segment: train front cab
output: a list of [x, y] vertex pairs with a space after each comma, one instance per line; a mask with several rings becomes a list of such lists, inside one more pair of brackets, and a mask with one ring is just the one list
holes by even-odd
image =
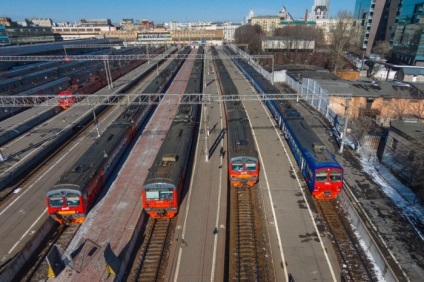
[[144, 209], [151, 217], [156, 218], [162, 219], [173, 218], [178, 212], [178, 204], [179, 198], [178, 191], [174, 185], [169, 183], [159, 183], [155, 182], [144, 185], [142, 191], [142, 200]]
[[63, 109], [67, 109], [73, 106], [74, 102], [73, 93], [70, 91], [62, 91], [58, 93], [58, 98], [57, 98], [60, 105]]
[[259, 178], [259, 162], [257, 158], [249, 157], [235, 157], [230, 159], [229, 168], [229, 177], [232, 185], [236, 187], [244, 187], [248, 186], [250, 187], [254, 185], [258, 182]]
[[55, 220], [62, 224], [81, 224], [85, 219], [86, 215], [84, 202], [84, 198], [81, 193], [78, 189], [72, 189], [73, 187], [78, 188], [78, 186], [74, 185], [68, 185], [64, 187], [62, 186], [56, 187], [47, 193], [47, 207], [49, 215]]
[[307, 178], [308, 185], [314, 198], [321, 200], [328, 200], [333, 199], [339, 194], [342, 189], [343, 183], [343, 171], [341, 168], [331, 167], [326, 167], [324, 168], [315, 169], [313, 174]]

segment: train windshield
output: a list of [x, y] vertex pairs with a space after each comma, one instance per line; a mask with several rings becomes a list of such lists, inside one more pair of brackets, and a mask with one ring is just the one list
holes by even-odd
[[330, 177], [330, 181], [333, 182], [338, 182], [342, 181], [342, 172], [338, 170], [331, 170]]
[[146, 200], [172, 200], [173, 198], [173, 192], [172, 190], [170, 191], [146, 191]]
[[321, 170], [316, 172], [316, 182], [326, 182], [327, 180], [327, 171], [325, 170]]
[[243, 165], [242, 161], [240, 161], [236, 160], [238, 161], [233, 161], [232, 166], [232, 170], [235, 171], [242, 171], [243, 167]]
[[68, 193], [66, 196], [66, 200], [67, 206], [72, 207], [79, 206], [80, 204], [80, 199], [78, 194], [74, 194]]
[[58, 193], [54, 194], [49, 195], [49, 203], [51, 207], [62, 207], [64, 203], [62, 194]]
[[255, 171], [256, 169], [256, 162], [252, 160], [247, 160], [246, 163], [246, 170], [249, 171]]

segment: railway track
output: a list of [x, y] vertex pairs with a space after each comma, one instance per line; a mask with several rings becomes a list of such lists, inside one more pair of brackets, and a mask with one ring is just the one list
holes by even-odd
[[229, 263], [229, 280], [248, 281], [275, 281], [272, 262], [269, 253], [269, 243], [267, 234], [264, 230], [267, 228], [261, 224], [266, 221], [262, 220], [260, 198], [259, 185], [251, 187], [243, 187], [241, 188], [231, 187], [230, 228], [230, 239], [229, 252], [230, 256]]
[[[348, 220], [348, 216], [341, 207], [337, 204], [337, 200], [333, 200], [329, 201], [316, 201], [316, 205], [323, 218], [326, 225], [326, 228], [331, 235], [331, 240], [337, 255], [339, 265], [347, 267], [342, 267], [342, 273], [345, 281], [376, 281], [372, 267], [358, 243]], [[327, 120], [307, 103], [303, 101], [300, 104], [308, 113], [309, 122], [314, 123], [317, 130], [331, 131], [331, 126]]]
[[159, 219], [149, 218], [144, 234], [144, 238], [139, 249], [137, 250], [131, 270], [126, 280], [129, 281], [161, 281], [164, 276], [168, 259], [168, 254], [166, 250], [168, 249], [174, 228], [174, 224], [176, 221], [177, 217], [171, 219], [157, 220]]
[[[18, 281], [22, 280], [27, 281], [38, 281], [47, 279], [48, 273], [48, 266], [45, 260], [46, 255], [48, 254], [54, 244], [58, 245], [63, 250], [65, 250], [78, 230], [79, 225], [72, 225], [68, 227], [60, 226], [54, 229], [54, 230], [41, 246], [39, 250], [27, 263], [23, 270], [21, 271], [20, 276], [23, 278]], [[27, 189], [34, 181], [34, 177], [40, 174], [40, 170], [45, 167], [49, 167], [56, 158], [60, 158], [60, 154], [50, 156], [48, 162], [47, 160], [34, 171], [30, 174], [28, 178], [20, 182], [19, 185], [23, 189]], [[90, 122], [83, 130], [73, 138], [64, 144], [58, 151], [72, 147], [78, 140], [81, 135], [93, 134], [95, 133], [87, 133], [85, 129], [91, 129], [90, 125], [94, 122]], [[129, 89], [128, 92], [135, 91], [146, 81], [148, 81], [148, 76], [146, 76]], [[13, 197], [13, 189], [4, 198], [4, 204]], [[102, 113], [102, 117], [107, 110], [111, 110], [115, 107], [107, 107], [109, 108]], [[101, 119], [101, 116], [97, 117]]]
[[80, 133], [77, 133], [74, 138], [69, 139], [56, 149], [54, 153], [50, 155], [32, 169], [31, 173], [25, 175], [15, 184], [7, 188], [0, 192], [0, 207], [1, 207], [10, 201], [14, 197], [17, 190], [21, 193], [26, 189], [30, 187], [31, 183], [33, 183], [35, 179], [39, 177], [41, 173], [59, 158], [61, 154], [59, 152], [75, 145], [78, 139], [77, 137], [81, 135], [87, 134], [85, 130], [89, 130], [93, 124], [93, 120], [85, 126], [81, 128]]
[[330, 238], [336, 251], [338, 262], [342, 266], [342, 274], [345, 281], [377, 281], [373, 274], [372, 267], [366, 258], [353, 234], [346, 216], [335, 200], [329, 201], [317, 201], [317, 205], [327, 227], [327, 229], [331, 236]]
[[28, 267], [26, 271], [21, 272], [26, 274], [21, 277], [17, 277], [16, 281], [17, 280], [22, 281], [41, 281], [46, 280], [46, 276], [48, 276], [49, 268], [48, 264], [45, 258], [52, 249], [55, 244], [59, 249], [64, 251], [70, 243], [75, 234], [79, 230], [80, 225], [72, 225], [68, 226], [62, 225], [56, 231], [53, 235], [44, 246], [47, 246], [42, 249], [34, 259], [34, 264]]

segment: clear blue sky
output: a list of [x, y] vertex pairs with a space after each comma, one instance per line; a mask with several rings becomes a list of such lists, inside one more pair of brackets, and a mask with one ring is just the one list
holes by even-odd
[[[1, 0], [0, 16], [10, 17], [15, 21], [21, 21], [25, 18], [34, 17], [51, 18], [55, 21], [66, 21], [75, 22], [83, 18], [90, 19], [101, 19], [108, 18], [115, 22], [119, 22], [122, 18], [147, 19], [159, 23], [166, 22], [171, 20], [183, 22], [188, 21], [226, 21], [241, 22], [252, 8], [257, 16], [264, 15], [275, 15], [284, 5], [294, 18], [303, 17], [307, 8], [310, 12], [314, 0], [288, 0], [284, 1], [276, 0], [215, 0], [211, 1], [205, 0], [152, 0], [148, 1], [138, 0], [17, 0]], [[355, 0], [330, 0], [330, 15], [335, 16], [341, 10], [354, 11]]]

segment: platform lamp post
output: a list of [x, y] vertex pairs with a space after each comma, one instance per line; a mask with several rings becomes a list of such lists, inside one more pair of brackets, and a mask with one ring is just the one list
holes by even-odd
[[70, 57], [69, 59], [66, 49], [66, 46], [63, 46], [64, 51], [65, 55], [65, 61], [68, 62], [70, 61]]
[[146, 45], [147, 59], [149, 65], [150, 63], [149, 48], [149, 45], [148, 42]]
[[98, 138], [100, 137], [100, 133], [98, 125], [98, 121], [94, 110], [94, 106], [92, 109], [93, 117], [93, 122], [95, 126], [97, 132], [97, 136]]
[[[207, 52], [208, 50], [205, 46], [204, 57], [203, 55], [204, 61], [204, 65], [203, 76], [204, 84], [204, 88], [205, 90], [207, 85], [207, 81], [206, 70], [208, 69], [207, 62], [208, 62], [207, 57]], [[207, 74], [208, 76], [209, 74], [209, 70]]]
[[204, 112], [205, 128], [205, 146], [204, 151], [205, 157], [205, 161], [208, 162], [209, 158], [209, 153], [208, 138], [209, 132], [207, 118], [207, 105], [205, 102], [203, 105]]

